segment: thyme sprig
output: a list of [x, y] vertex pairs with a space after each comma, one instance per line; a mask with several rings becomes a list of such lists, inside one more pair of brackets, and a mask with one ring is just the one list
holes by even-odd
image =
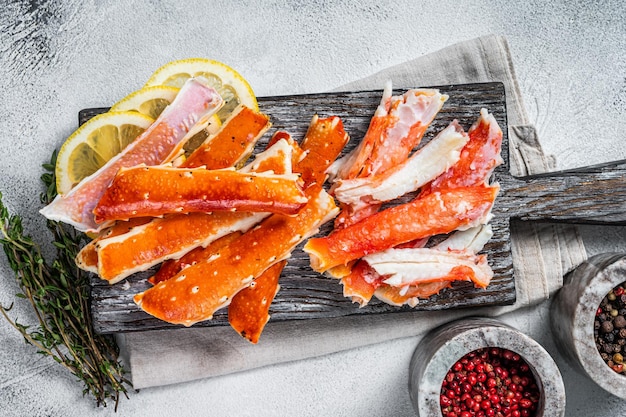
[[[47, 220], [47, 226], [53, 236], [52, 242], [56, 249], [56, 256], [51, 263], [46, 261], [39, 246], [29, 236], [25, 236], [21, 218], [17, 215], [10, 215], [0, 194], [0, 241], [21, 290], [16, 296], [29, 302], [38, 321], [36, 326], [25, 325], [10, 317], [9, 313], [14, 303], [7, 307], [0, 304], [0, 313], [24, 338], [25, 342], [36, 347], [39, 354], [50, 357], [67, 369], [84, 384], [83, 395], [91, 395], [98, 405], [106, 406], [108, 398], [114, 401], [116, 411], [121, 394], [128, 398], [127, 387], [131, 385], [118, 358], [119, 351], [113, 337], [95, 333], [92, 326], [89, 301], [90, 295], [87, 273], [78, 268], [74, 260], [78, 252], [87, 239], [85, 235], [58, 222]], [[42, 165], [47, 172], [40, 177], [47, 189], [41, 195], [41, 202], [47, 205], [57, 196], [55, 173], [56, 155], [54, 151], [50, 163]]]

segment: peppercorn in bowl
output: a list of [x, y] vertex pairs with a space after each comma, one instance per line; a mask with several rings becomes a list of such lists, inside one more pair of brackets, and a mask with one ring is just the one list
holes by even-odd
[[418, 416], [449, 417], [493, 416], [498, 417], [514, 416], [521, 417], [563, 416], [565, 411], [565, 391], [560, 372], [552, 358], [536, 341], [519, 331], [496, 320], [488, 318], [472, 317], [449, 323], [434, 330], [423, 338], [417, 347], [412, 359], [409, 371], [409, 387], [411, 399]]
[[618, 397], [626, 399], [626, 254], [614, 253], [605, 253], [594, 256], [566, 276], [563, 288], [556, 295], [551, 306], [551, 325], [555, 340], [564, 356], [575, 369], [589, 378], [606, 391]]

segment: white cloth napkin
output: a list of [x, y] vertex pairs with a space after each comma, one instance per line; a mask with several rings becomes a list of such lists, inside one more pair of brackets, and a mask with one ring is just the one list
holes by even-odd
[[[463, 316], [479, 314], [496, 315], [541, 302], [562, 286], [563, 275], [586, 259], [585, 249], [575, 228], [564, 226], [525, 224], [512, 224], [512, 247], [516, 280], [517, 302], [511, 306], [453, 310], [444, 312], [411, 312], [389, 315], [356, 316], [340, 318], [268, 323], [258, 345], [251, 345], [229, 327], [195, 328], [127, 333], [118, 335], [122, 356], [130, 370], [135, 389], [171, 384], [230, 373], [263, 366], [307, 358], [408, 336], [419, 336], [438, 325]], [[491, 35], [460, 43], [385, 70], [368, 77], [340, 87], [337, 91], [372, 89], [381, 88], [389, 78], [395, 87], [410, 87], [496, 81], [504, 83], [506, 93], [511, 171], [513, 175], [525, 175], [548, 171], [554, 168], [554, 158], [544, 155], [534, 129], [530, 124], [515, 75], [507, 42], [503, 37]]]

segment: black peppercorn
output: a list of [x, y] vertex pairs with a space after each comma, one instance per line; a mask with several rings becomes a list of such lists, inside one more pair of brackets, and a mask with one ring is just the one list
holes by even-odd
[[602, 323], [601, 324], [601, 328], [602, 332], [607, 333], [607, 334], [612, 332], [614, 330], [614, 326], [612, 322], [607, 320]]
[[597, 310], [594, 322], [594, 335], [596, 346], [604, 362], [614, 371], [618, 373], [626, 374], [626, 366], [624, 366], [624, 358], [626, 358], [626, 287], [625, 283], [614, 288], [606, 294]]

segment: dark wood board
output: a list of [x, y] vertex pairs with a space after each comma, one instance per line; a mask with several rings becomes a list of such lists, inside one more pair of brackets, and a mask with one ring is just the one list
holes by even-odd
[[[468, 282], [459, 282], [438, 294], [420, 302], [413, 310], [438, 310], [454, 308], [512, 304], [515, 300], [515, 284], [510, 243], [509, 223], [511, 218], [545, 220], [612, 223], [611, 213], [620, 211], [619, 204], [604, 208], [605, 212], [591, 216], [577, 216], [575, 210], [565, 213], [567, 207], [553, 201], [558, 200], [567, 189], [560, 176], [538, 176], [528, 181], [509, 176], [507, 123], [504, 86], [500, 83], [441, 86], [437, 87], [450, 97], [426, 134], [423, 143], [427, 143], [439, 131], [456, 118], [467, 130], [477, 118], [482, 107], [494, 114], [504, 133], [502, 154], [504, 162], [494, 173], [495, 180], [501, 184], [501, 191], [494, 207], [492, 225], [495, 233], [484, 249], [494, 273], [494, 278], [487, 289], [478, 289]], [[316, 273], [309, 266], [309, 258], [301, 249], [301, 244], [293, 253], [280, 281], [281, 288], [270, 308], [271, 321], [327, 318], [352, 315], [389, 314], [409, 310], [409, 307], [393, 307], [374, 299], [365, 307], [360, 308], [342, 295], [342, 287], [337, 280]], [[351, 150], [364, 134], [381, 96], [381, 91], [351, 92], [259, 98], [259, 107], [272, 118], [272, 128], [257, 145], [261, 148], [275, 130], [288, 130], [297, 141], [303, 137], [313, 114], [323, 116], [340, 115], [351, 140], [344, 152]], [[155, 270], [135, 274], [122, 283], [110, 285], [94, 276], [92, 280], [92, 309], [94, 328], [101, 333], [137, 331], [178, 327], [153, 318], [139, 309], [132, 300], [133, 295], [151, 287], [146, 280]], [[228, 326], [226, 308], [215, 313], [213, 320], [198, 323], [194, 326]], [[580, 193], [593, 178], [586, 176], [580, 177], [583, 189], [576, 189], [575, 173], [567, 182], [575, 187], [574, 197], [581, 201]], [[107, 108], [82, 110], [79, 117], [81, 123]], [[621, 181], [623, 187], [624, 176], [612, 175], [612, 166], [608, 169], [600, 167], [599, 172], [603, 174], [609, 173], [609, 180]], [[328, 225], [321, 230], [321, 234], [327, 233], [332, 227]], [[543, 217], [543, 210], [551, 208], [549, 215]], [[598, 170], [584, 175], [596, 175]], [[533, 209], [525, 212], [524, 205]], [[606, 205], [610, 206], [610, 199], [605, 199]], [[559, 193], [550, 192], [559, 188]]]

